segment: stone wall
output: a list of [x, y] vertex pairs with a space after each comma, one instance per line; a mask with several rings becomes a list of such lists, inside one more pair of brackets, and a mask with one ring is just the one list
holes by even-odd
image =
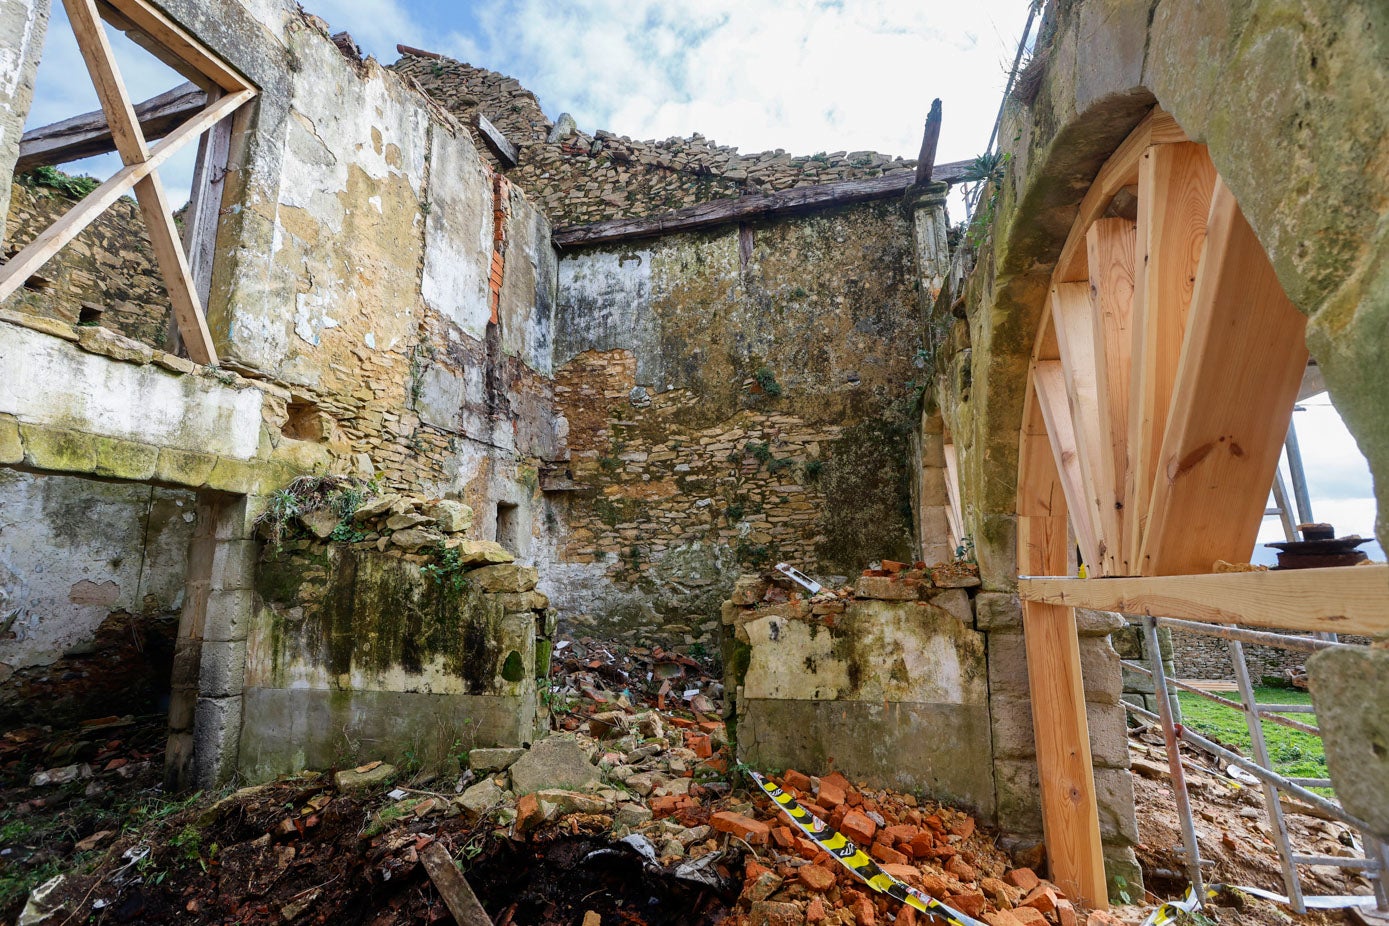
[[556, 348], [556, 404], [568, 428], [569, 462], [547, 494], [557, 527], [541, 580], [570, 626], [674, 644], [711, 643], [712, 621], [737, 569], [788, 561], [814, 576], [853, 575], [875, 558], [915, 559], [906, 447], [915, 416], [916, 280], [908, 220], [896, 202], [878, 202], [760, 223], [567, 253], [561, 262]]
[[[0, 304], [5, 308], [77, 324], [85, 305], [100, 309], [99, 324], [157, 350], [167, 348], [171, 309], [135, 200], [123, 196], [42, 268], [36, 278]], [[25, 182], [12, 184], [5, 247], [6, 254], [15, 253], [75, 205], [77, 200], [42, 184]]]
[[407, 55], [390, 67], [416, 81], [424, 91], [470, 126], [480, 112], [520, 149], [520, 162], [507, 175], [524, 189], [555, 225], [584, 224], [622, 217], [652, 215], [708, 201], [915, 169], [914, 161], [867, 151], [821, 153], [797, 157], [780, 150], [742, 155], [735, 147], [721, 146], [699, 134], [686, 138], [639, 141], [600, 130], [591, 135], [578, 130], [567, 114], [556, 124], [546, 117], [534, 95], [513, 78], [447, 58]]
[[995, 817], [985, 637], [973, 629], [969, 596], [955, 570], [943, 568], [937, 585], [930, 574], [917, 569], [894, 577], [865, 577], [853, 586], [805, 598], [782, 577], [742, 576], [722, 610], [727, 722], [739, 759], [757, 768], [794, 768], [821, 775], [836, 771], [869, 785], [922, 793], [966, 807], [987, 820]]
[[0, 34], [8, 37], [0, 46], [0, 245], [6, 244], [8, 237], [5, 217], [9, 214], [11, 187], [6, 181], [12, 175], [24, 126], [32, 100], [35, 76], [46, 35], [49, 18], [49, 4], [43, 0], [17, 0], [0, 8]]

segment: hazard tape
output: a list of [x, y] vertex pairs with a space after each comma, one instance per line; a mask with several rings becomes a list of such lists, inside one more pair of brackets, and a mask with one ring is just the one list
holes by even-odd
[[[1167, 926], [1177, 920], [1181, 914], [1194, 912], [1199, 905], [1193, 887], [1189, 886], [1185, 895], [1181, 900], [1164, 903], [1155, 909], [1141, 926]], [[1338, 895], [1334, 896], [1304, 896], [1304, 905], [1309, 909], [1343, 909], [1351, 907], [1371, 907], [1377, 904], [1376, 898], [1372, 895]], [[1290, 899], [1283, 895], [1256, 887], [1221, 884], [1206, 885], [1206, 900], [1211, 900], [1226, 892], [1242, 893], [1285, 905], [1291, 905]]]
[[793, 797], [755, 771], [748, 770], [748, 774], [791, 820], [799, 829], [873, 890], [891, 897], [919, 911], [943, 920], [956, 926], [981, 926], [985, 925], [893, 877], [884, 871], [862, 850], [844, 836], [801, 807]]

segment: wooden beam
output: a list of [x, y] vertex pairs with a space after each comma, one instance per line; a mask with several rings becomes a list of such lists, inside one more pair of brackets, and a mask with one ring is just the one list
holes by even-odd
[[167, 51], [168, 55], [158, 56], [191, 80], [195, 74], [204, 76], [230, 94], [255, 89], [252, 84], [166, 15], [143, 0], [102, 0], [102, 15], [112, 20], [113, 24], [124, 31], [135, 29], [151, 40], [154, 47]]
[[938, 98], [932, 102], [924, 127], [922, 144], [919, 152], [915, 180], [916, 184], [928, 184], [932, 182], [938, 143], [942, 122], [942, 101]]
[[[1051, 878], [1070, 898], [1095, 909], [1107, 909], [1107, 892], [1077, 634], [1071, 607], [1024, 600], [1023, 621], [1045, 838]], [[1037, 568], [1065, 572], [1069, 557], [1066, 505], [1040, 405], [1029, 381], [1020, 444], [1018, 511], [1018, 566], [1023, 574]]]
[[1313, 632], [1324, 631], [1373, 635], [1389, 631], [1389, 564], [1363, 566], [1217, 574], [1085, 579], [1049, 576], [1021, 576], [1018, 593], [1025, 601], [1142, 615], [1161, 616], [1219, 624]]
[[479, 112], [475, 114], [474, 123], [480, 136], [486, 145], [501, 162], [504, 168], [515, 167], [519, 160], [519, 152], [515, 145], [510, 142], [501, 131], [483, 115]]
[[947, 519], [952, 535], [952, 544], [957, 548], [963, 541], [964, 536], [962, 510], [959, 487], [958, 462], [956, 447], [952, 442], [946, 442], [943, 446], [945, 487], [947, 496]]
[[1077, 217], [1060, 254], [1053, 279], [1057, 282], [1079, 282], [1087, 279], [1086, 252], [1086, 234], [1091, 224], [1103, 215], [1116, 194], [1137, 181], [1139, 158], [1150, 145], [1187, 141], [1185, 135], [1172, 117], [1156, 106], [1139, 124], [1102, 167], [1079, 205]]
[[483, 908], [464, 876], [458, 869], [450, 855], [439, 842], [435, 841], [419, 851], [419, 858], [458, 926], [493, 926], [492, 921]]
[[0, 302], [14, 293], [45, 263], [138, 182], [164, 163], [186, 144], [197, 138], [211, 126], [229, 115], [255, 95], [253, 91], [244, 91], [223, 97], [173, 131], [152, 149], [147, 160], [123, 168], [99, 186], [0, 267]]
[[[21, 139], [19, 156], [15, 168], [15, 173], [22, 173], [42, 165], [55, 165], [112, 151], [115, 147], [104, 112], [97, 110], [25, 132]], [[164, 137], [184, 119], [202, 109], [207, 101], [207, 95], [191, 83], [186, 83], [136, 105], [134, 111], [146, 140]]]
[[1159, 472], [1148, 511], [1140, 570], [1144, 576], [1207, 572], [1217, 558], [1240, 563], [1251, 555], [1308, 356], [1305, 340], [1306, 319], [1287, 298], [1263, 248], [1228, 189], [1217, 179], [1166, 431], [1162, 443]]
[[1125, 481], [1128, 469], [1128, 433], [1131, 344], [1136, 236], [1134, 223], [1120, 217], [1097, 220], [1086, 233], [1091, 329], [1095, 355], [1095, 388], [1102, 408], [1095, 421], [1103, 457], [1096, 484], [1106, 544], [1104, 574], [1128, 574], [1130, 554], [1125, 535], [1127, 514]]
[[[135, 182], [134, 191], [181, 336], [190, 358], [199, 364], [214, 365], [219, 361], [172, 215], [172, 208], [157, 172], [152, 172]], [[95, 0], [64, 0], [70, 23], [101, 103], [117, 150], [126, 166], [145, 163], [149, 153], [98, 14]]]
[[1187, 142], [1147, 148], [1139, 165], [1138, 267], [1133, 303], [1131, 387], [1128, 394], [1128, 466], [1125, 485], [1128, 519], [1125, 546], [1131, 561], [1124, 574], [1138, 573], [1140, 554], [1172, 396], [1209, 215], [1216, 174], [1205, 147]]
[[[556, 229], [552, 235], [553, 244], [562, 248], [612, 242], [704, 228], [765, 217], [833, 207], [901, 195], [916, 179], [912, 171], [899, 170], [875, 177], [800, 187], [771, 193], [716, 200], [657, 215], [613, 220], [581, 226], [567, 226]], [[971, 162], [962, 161], [935, 166], [934, 181], [952, 183], [958, 181]]]
[[1081, 501], [1090, 515], [1096, 540], [1096, 559], [1086, 562], [1092, 576], [1109, 572], [1106, 564], [1113, 560], [1112, 548], [1114, 533], [1113, 502], [1103, 505], [1102, 500], [1112, 494], [1112, 489], [1106, 489], [1105, 474], [1114, 468], [1098, 425], [1106, 410], [1101, 409], [1096, 377], [1098, 363], [1089, 287], [1079, 283], [1060, 283], [1052, 288], [1051, 306], [1053, 327], [1056, 332], [1064, 377], [1064, 386], [1079, 459], [1083, 493]]
[[1086, 489], [1077, 433], [1069, 406], [1062, 361], [1036, 361], [1033, 371], [1036, 395], [1048, 435], [1064, 493], [1071, 524], [1086, 563], [1092, 568], [1099, 562], [1099, 536], [1095, 524], [1094, 506]]

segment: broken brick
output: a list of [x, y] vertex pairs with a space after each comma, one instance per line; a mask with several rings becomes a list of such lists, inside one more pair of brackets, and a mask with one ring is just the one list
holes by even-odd
[[751, 845], [765, 845], [770, 837], [770, 828], [767, 824], [730, 811], [722, 811], [712, 815], [709, 822], [714, 830], [728, 833], [747, 842]]
[[905, 864], [908, 860], [906, 856], [882, 842], [874, 842], [871, 847], [870, 854], [874, 859], [886, 864]]
[[1020, 868], [1009, 871], [1005, 874], [1004, 879], [1007, 883], [1026, 892], [1030, 892], [1040, 884], [1040, 880], [1031, 868]]
[[860, 846], [867, 846], [872, 842], [878, 826], [874, 821], [863, 814], [856, 811], [850, 811], [844, 815], [843, 819], [838, 828], [842, 834]]
[[818, 791], [816, 803], [827, 810], [833, 810], [845, 802], [846, 791], [839, 783], [821, 778]]
[[1045, 916], [1038, 910], [1029, 906], [1020, 906], [1014, 908], [1011, 912], [1023, 926], [1045, 926], [1048, 922]]
[[985, 895], [981, 891], [972, 890], [950, 895], [945, 903], [972, 917], [977, 917], [981, 915], [987, 903]]
[[1073, 905], [1067, 900], [1059, 900], [1057, 901], [1056, 912], [1059, 926], [1077, 926], [1077, 915]]
[[834, 885], [836, 878], [835, 873], [819, 865], [806, 865], [799, 870], [798, 877], [805, 886], [811, 890], [819, 892], [827, 891]]
[[798, 791], [804, 793], [809, 793], [812, 788], [812, 783], [809, 777], [795, 770], [788, 770], [782, 777], [782, 781], [787, 786], [794, 788]]
[[973, 882], [977, 881], [979, 876], [977, 871], [972, 867], [963, 861], [962, 857], [956, 856], [952, 856], [944, 867], [946, 871], [954, 875], [960, 880], [966, 882]]

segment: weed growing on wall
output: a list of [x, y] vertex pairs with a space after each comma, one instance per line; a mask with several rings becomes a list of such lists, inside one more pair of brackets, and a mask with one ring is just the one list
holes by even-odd
[[378, 493], [377, 483], [344, 476], [301, 476], [271, 495], [267, 509], [261, 514], [256, 523], [263, 535], [278, 549], [286, 537], [294, 532], [299, 518], [315, 511], [330, 510], [340, 521], [331, 535], [332, 539], [347, 542], [355, 542], [365, 538], [350, 522], [351, 515], [370, 497]]
[[465, 576], [468, 567], [463, 564], [459, 550], [441, 545], [434, 549], [434, 562], [423, 565], [420, 569], [421, 574], [431, 579], [441, 586], [457, 594], [461, 594], [467, 590], [469, 583]]
[[29, 171], [19, 177], [19, 183], [33, 189], [45, 188], [50, 189], [75, 200], [81, 200], [99, 185], [99, 181], [92, 177], [84, 175], [69, 175], [51, 166], [44, 165]]

